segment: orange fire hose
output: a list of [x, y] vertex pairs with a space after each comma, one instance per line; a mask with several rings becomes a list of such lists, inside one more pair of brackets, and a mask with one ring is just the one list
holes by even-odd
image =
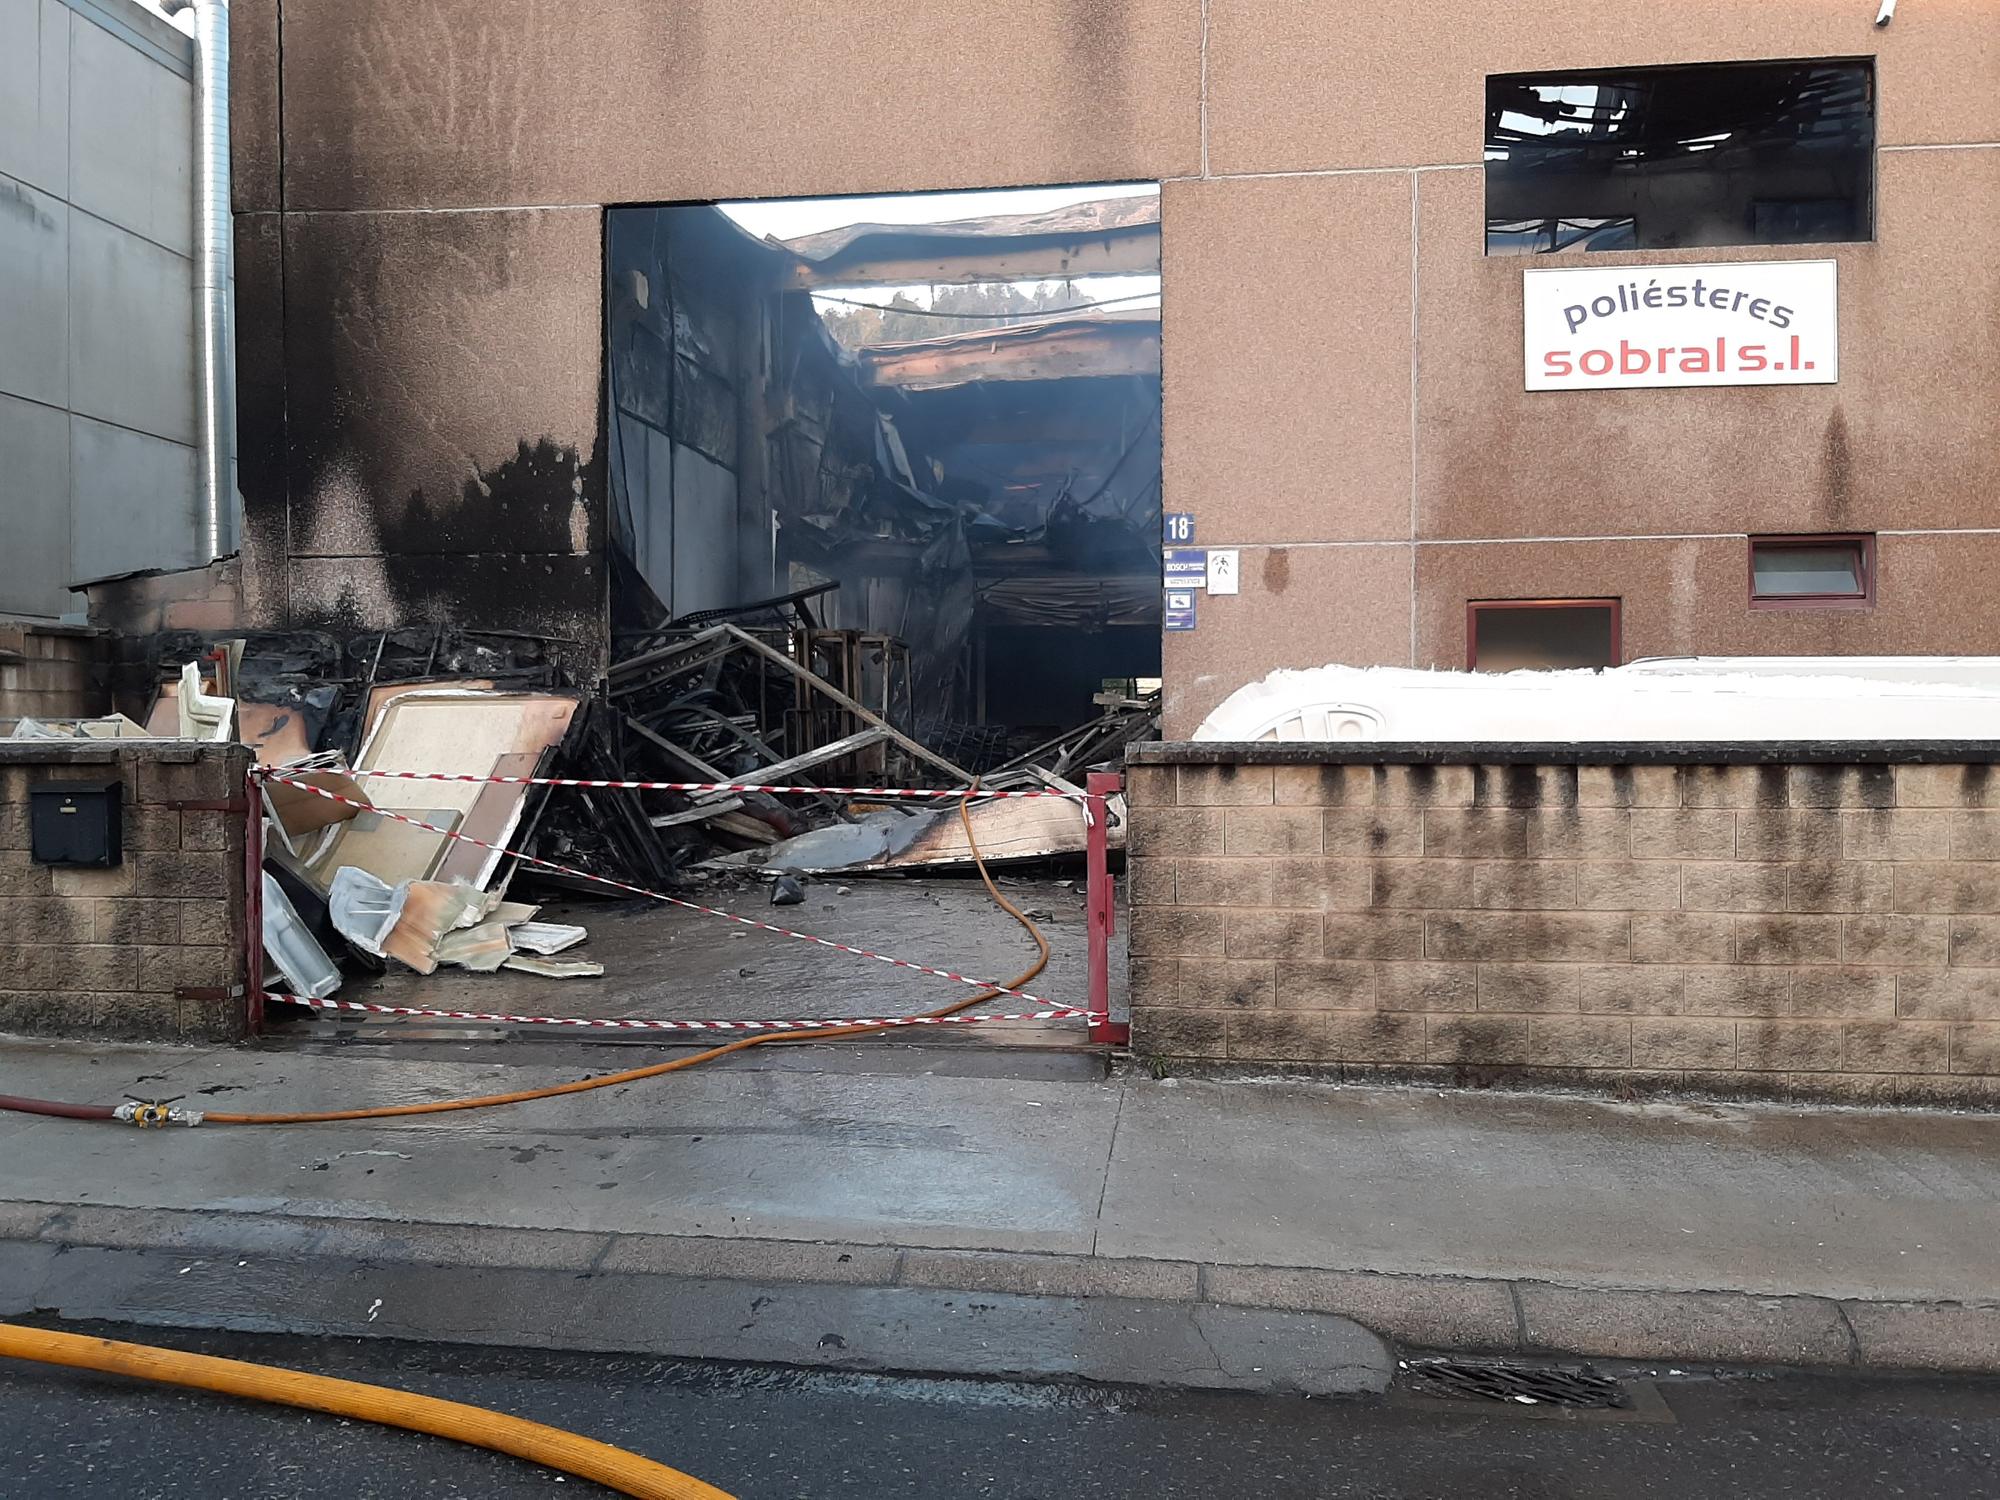
[[[445, 1437], [505, 1453], [596, 1482], [640, 1500], [733, 1500], [727, 1493], [690, 1476], [627, 1451], [570, 1432], [472, 1406], [356, 1382], [141, 1345], [0, 1323], [0, 1355], [133, 1377], [311, 1409]], [[784, 1041], [809, 1041], [881, 1031], [882, 1027], [854, 1026], [758, 1034], [664, 1063], [542, 1088], [416, 1104], [315, 1112], [207, 1113], [206, 1121], [225, 1124], [298, 1124], [411, 1116], [491, 1107], [589, 1091], [684, 1070], [749, 1047]], [[1043, 971], [1050, 957], [1050, 945], [1035, 923], [1000, 891], [980, 856], [968, 811], [970, 794], [958, 808], [976, 869], [993, 900], [1027, 931], [1038, 948], [1038, 960], [1006, 986], [1015, 990]], [[942, 1017], [998, 997], [1001, 991], [989, 989], [923, 1014]]]
[[[472, 1097], [411, 1104], [313, 1112], [205, 1112], [204, 1123], [246, 1125], [307, 1124], [424, 1115], [507, 1105], [578, 1093], [634, 1082], [691, 1068], [747, 1048], [779, 1042], [810, 1041], [876, 1032], [886, 1028], [871, 1026], [850, 1026], [765, 1033], [743, 1038], [681, 1058], [598, 1077], [539, 1088]], [[1051, 957], [1049, 943], [1034, 922], [1001, 892], [988, 871], [978, 848], [968, 810], [977, 782], [959, 805], [959, 813], [976, 870], [993, 900], [1026, 930], [1039, 949], [1037, 961], [1020, 975], [1007, 982], [1006, 989], [1017, 989], [1041, 973]], [[949, 1015], [1000, 997], [1001, 990], [988, 989], [922, 1014], [933, 1017]]]
[[618, 1493], [646, 1500], [733, 1500], [727, 1492], [632, 1452], [560, 1429], [474, 1406], [368, 1384], [251, 1363], [105, 1339], [0, 1323], [0, 1356], [96, 1371], [307, 1409], [443, 1437], [514, 1456], [603, 1485]]

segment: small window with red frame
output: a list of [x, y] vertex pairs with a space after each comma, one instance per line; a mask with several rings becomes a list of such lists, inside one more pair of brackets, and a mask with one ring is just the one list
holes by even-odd
[[1875, 537], [1868, 535], [1753, 536], [1750, 540], [1750, 602], [1753, 608], [1851, 608], [1872, 605], [1875, 597]]

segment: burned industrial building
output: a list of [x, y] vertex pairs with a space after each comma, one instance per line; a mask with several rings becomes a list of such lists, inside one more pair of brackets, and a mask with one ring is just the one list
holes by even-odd
[[[759, 616], [758, 601], [791, 600], [824, 667], [972, 769], [985, 769], [1088, 717], [1105, 683], [1158, 678], [1160, 663], [1160, 338], [1158, 309], [1094, 299], [1089, 278], [1158, 276], [1158, 196], [1150, 193], [1080, 201], [1058, 209], [922, 224], [853, 224], [786, 242], [755, 237], [716, 205], [619, 208], [606, 216], [606, 318], [614, 650], [669, 623]], [[1021, 317], [921, 308], [902, 296], [901, 321], [929, 324], [933, 336], [844, 347], [824, 313], [891, 305], [888, 287], [1015, 287], [1024, 283], [1055, 293], [1055, 309]]]
[[[301, 415], [286, 449], [288, 549], [279, 561], [249, 541], [253, 569], [288, 597], [288, 628], [180, 628], [152, 589], [119, 596], [123, 608], [158, 607], [168, 628], [125, 630], [110, 684], [123, 716], [28, 722], [30, 738], [237, 738], [261, 765], [257, 904], [264, 983], [242, 1023], [293, 1022], [313, 1007], [430, 1006], [469, 985], [471, 1006], [524, 984], [608, 976], [599, 952], [571, 952], [607, 921], [623, 976], [572, 1002], [608, 1024], [657, 1002], [654, 967], [671, 956], [685, 984], [703, 960], [728, 982], [727, 945], [681, 931], [676, 916], [716, 914], [680, 893], [720, 886], [796, 904], [813, 876], [936, 874], [1034, 865], [1043, 909], [1077, 904], [1080, 864], [1123, 846], [1122, 799], [1084, 783], [1158, 728], [1162, 579], [1158, 192], [1133, 186], [760, 205], [682, 204], [612, 208], [603, 217], [602, 425], [591, 442], [560, 424], [515, 440], [512, 453], [470, 473], [451, 442], [325, 443], [328, 416], [384, 431], [401, 397]], [[394, 275], [378, 262], [373, 295], [335, 307], [316, 355], [295, 367], [287, 399], [350, 375], [363, 355], [410, 336]], [[822, 226], [781, 238], [747, 226], [774, 214]], [[1075, 962], [1074, 940], [1052, 946], [1019, 914], [1047, 961]], [[482, 420], [478, 410], [416, 429], [436, 438]], [[467, 275], [503, 291], [512, 269], [488, 262]], [[888, 897], [852, 907], [883, 921], [899, 907]], [[604, 906], [636, 897], [649, 921]], [[1102, 951], [1088, 984], [1109, 983]]]
[[[1544, 1047], [1549, 1000], [1505, 967], [1686, 964], [1686, 991], [1740, 961], [1739, 931], [1832, 932], [1836, 891], [1801, 876], [1764, 910], [1702, 913], [1708, 949], [1645, 940], [1694, 909], [1701, 871], [1621, 868], [1692, 856], [1640, 837], [1667, 816], [1622, 791], [1669, 778], [1537, 775], [1576, 805], [1548, 841], [1620, 871], [1467, 868], [1463, 916], [1417, 915], [1458, 795], [1479, 824], [1504, 779], [1464, 769], [1301, 774], [1240, 754], [1147, 745], [1408, 732], [1393, 705], [1344, 684], [1343, 668], [1467, 672], [1466, 703], [1518, 670], [1629, 674], [1647, 656], [1919, 658], [1994, 650], [2000, 619], [1976, 584], [1996, 563], [1995, 145], [1992, 7], [1965, 0], [1790, 5], [1333, 7], [1173, 3], [1033, 4], [1006, 24], [954, 7], [535, 5], [526, 0], [234, 0], [230, 162], [240, 525], [204, 484], [194, 549], [176, 464], [210, 474], [218, 450], [183, 410], [176, 330], [126, 310], [101, 318], [87, 238], [115, 220], [153, 270], [114, 287], [140, 313], [176, 306], [189, 236], [135, 171], [130, 202], [52, 172], [110, 111], [72, 107], [70, 149], [28, 135], [5, 170], [40, 196], [1, 232], [36, 272], [28, 362], [0, 360], [21, 491], [71, 497], [19, 528], [1, 603], [34, 617], [0, 667], [18, 713], [62, 719], [111, 706], [163, 728], [188, 665], [269, 761], [339, 753], [370, 801], [350, 822], [406, 815], [514, 835], [553, 906], [599, 878], [662, 893], [773, 861], [802, 871], [968, 864], [972, 841], [1005, 861], [1078, 856], [1077, 789], [1121, 759], [1146, 767], [1130, 780], [1135, 1036], [1176, 1055], [1364, 1066], [1477, 1063], [1643, 1067], [1642, 1026], [1611, 1011]], [[1737, 848], [1788, 861], [1887, 863], [1894, 842], [1756, 843], [1770, 778], [1752, 777]], [[387, 885], [436, 877], [435, 840], [379, 837], [373, 823], [340, 840]], [[1380, 829], [1298, 788], [1404, 787]], [[514, 787], [526, 766], [584, 786], [448, 797], [393, 770]], [[481, 695], [569, 704], [560, 737], [520, 724]], [[925, 796], [977, 786], [1053, 796], [980, 800], [964, 827]], [[1424, 1022], [1388, 964], [1452, 981]], [[110, 0], [50, 0], [81, 39]], [[1496, 977], [1497, 1028], [1466, 1040], [1453, 1007], [1486, 1009]], [[1900, 965], [1925, 984], [1956, 967], [1941, 949]], [[1383, 1013], [1359, 1036], [1338, 1022], [1357, 993]], [[1743, 1072], [1773, 1064], [1732, 1044], [1708, 1067]], [[177, 80], [182, 56], [156, 35], [144, 55]], [[36, 53], [49, 89], [90, 76]], [[1787, 795], [1832, 795], [1800, 769]]]

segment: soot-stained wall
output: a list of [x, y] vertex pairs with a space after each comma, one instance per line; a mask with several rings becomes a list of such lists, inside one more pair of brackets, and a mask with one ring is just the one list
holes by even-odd
[[[945, 1], [733, 1], [283, 0], [235, 0], [233, 19], [247, 594], [267, 621], [436, 615], [603, 638], [602, 205], [1156, 179], [1162, 182], [1164, 509], [1196, 514], [1201, 544], [1241, 549], [1241, 593], [1202, 601], [1198, 627], [1165, 638], [1166, 731], [1186, 736], [1229, 691], [1276, 668], [1326, 662], [1462, 665], [1468, 598], [1620, 596], [1626, 653], [2000, 651], [2000, 617], [1978, 586], [2000, 552], [2000, 356], [1989, 332], [2000, 305], [2000, 32], [1990, 0], [1924, 0], [1877, 29], [1872, 0], [1522, 0], [1360, 7], [1323, 0], [1022, 0], [1006, 16]], [[1827, 386], [1524, 392], [1520, 257], [1485, 257], [1482, 153], [1489, 73], [1828, 56], [1871, 60], [1877, 93], [1876, 228], [1869, 242], [1592, 256], [1591, 264], [1832, 257], [1840, 267], [1841, 381]], [[1833, 530], [1881, 534], [1875, 606], [1849, 611], [1750, 610], [1745, 582], [1750, 533]]]
[[[372, 627], [437, 619], [469, 628], [513, 628], [576, 640], [587, 656], [600, 650], [605, 600], [603, 483], [598, 420], [600, 213], [590, 209], [451, 214], [290, 214], [281, 217], [274, 244], [255, 238], [270, 226], [253, 220], [238, 279], [253, 282], [242, 309], [246, 425], [256, 432], [244, 482], [255, 601], [264, 622]], [[282, 420], [282, 442], [268, 440], [272, 417]], [[283, 332], [276, 348], [267, 337], [273, 321]]]
[[286, 1], [237, 0], [231, 15], [247, 600], [256, 624], [378, 624], [428, 618], [578, 637], [594, 657], [605, 647], [608, 444], [602, 426], [604, 205], [1118, 179], [1199, 168], [1197, 8], [1104, 0], [1030, 0], [1009, 19], [997, 49], [992, 17], [940, 0], [903, 7], [681, 3], [665, 7], [633, 0], [556, 9], [522, 0]]

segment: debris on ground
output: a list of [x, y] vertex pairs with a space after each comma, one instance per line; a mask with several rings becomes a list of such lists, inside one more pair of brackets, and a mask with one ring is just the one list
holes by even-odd
[[147, 729], [121, 714], [114, 714], [99, 718], [75, 719], [42, 719], [23, 717], [16, 721], [8, 737], [19, 740], [32, 739], [109, 739], [150, 737]]
[[334, 926], [349, 943], [376, 956], [391, 959], [420, 974], [432, 974], [440, 965], [493, 973], [519, 954], [546, 955], [561, 952], [585, 940], [588, 931], [579, 925], [538, 922], [539, 906], [507, 901], [464, 882], [406, 880], [391, 888], [365, 869], [345, 865], [336, 872], [329, 895], [329, 910]]
[[[1121, 763], [1126, 745], [1158, 735], [1159, 695], [1155, 683], [1107, 682], [1093, 718], [1051, 738], [923, 721], [912, 705], [909, 648], [891, 635], [822, 628], [814, 604], [840, 585], [828, 584], [619, 636], [623, 651], [592, 692], [569, 679], [550, 640], [431, 628], [359, 634], [269, 630], [217, 642], [180, 631], [154, 637], [135, 717], [19, 722], [9, 732], [24, 736], [233, 738], [252, 747], [265, 771], [263, 912], [271, 991], [325, 999], [349, 976], [395, 967], [418, 973], [516, 971], [558, 980], [602, 975], [603, 965], [571, 951], [589, 939], [585, 925], [539, 918], [541, 899], [614, 896], [604, 881], [661, 892], [768, 877], [771, 905], [802, 904], [810, 874], [949, 872], [971, 868], [966, 818], [988, 864], [1076, 860], [1085, 850], [1084, 772]], [[823, 788], [971, 788], [984, 792], [1046, 790], [1064, 795], [956, 800], [922, 801]], [[646, 789], [535, 785], [537, 779], [662, 782]], [[1122, 799], [1112, 799], [1109, 845], [1122, 847]]]
[[601, 977], [605, 971], [601, 963], [586, 959], [564, 959], [517, 952], [505, 960], [503, 967], [511, 970], [529, 973], [548, 978]]
[[588, 934], [584, 926], [528, 920], [509, 927], [508, 938], [513, 952], [548, 956], [562, 952], [585, 940]]
[[264, 948], [287, 982], [288, 992], [322, 999], [339, 988], [342, 975], [320, 942], [301, 918], [277, 878], [267, 870], [262, 877]]
[[1140, 694], [1135, 683], [1126, 690], [1100, 692], [1092, 700], [1101, 709], [1100, 716], [1038, 745], [995, 769], [995, 778], [1023, 771], [1055, 777], [1076, 777], [1089, 768], [1122, 761], [1127, 746], [1159, 737], [1160, 691]]
[[[941, 808], [879, 809], [860, 813], [852, 823], [830, 825], [767, 847], [714, 857], [704, 867], [804, 874], [972, 869], [974, 851], [956, 803]], [[990, 867], [1078, 856], [1085, 852], [1088, 828], [1079, 798], [1010, 798], [971, 803], [966, 809], [981, 860]], [[1123, 797], [1109, 798], [1108, 848], [1123, 848]]]

